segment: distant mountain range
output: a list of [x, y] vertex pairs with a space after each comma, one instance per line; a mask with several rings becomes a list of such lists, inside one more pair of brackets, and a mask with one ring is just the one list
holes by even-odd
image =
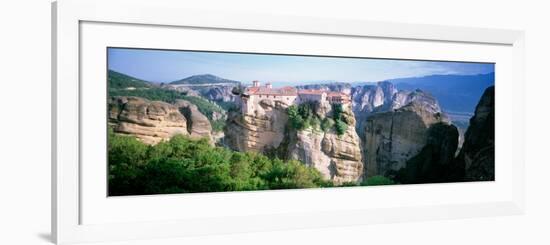
[[[489, 74], [469, 75], [434, 75], [419, 77], [414, 77], [393, 79], [385, 80], [393, 84], [397, 89], [402, 90], [413, 91], [419, 89], [432, 95], [438, 100], [443, 110], [447, 112], [460, 113], [465, 113], [471, 117], [480, 98], [486, 88], [494, 85], [495, 81], [495, 73], [487, 73]], [[329, 90], [345, 92], [351, 87], [356, 88], [364, 86], [376, 86], [377, 82], [355, 82], [351, 83], [325, 82], [325, 83], [298, 85], [297, 88], [328, 88]]]
[[405, 90], [411, 90], [420, 89], [429, 93], [436, 97], [440, 103], [441, 107], [446, 111], [453, 112], [464, 112], [473, 113], [478, 102], [481, 96], [487, 87], [493, 86], [495, 82], [495, 73], [487, 73], [489, 74], [469, 75], [435, 75], [420, 77], [393, 79], [387, 81], [392, 82], [398, 89]]
[[[495, 73], [487, 73], [489, 74], [471, 75], [433, 75], [421, 77], [400, 78], [387, 80], [387, 81], [393, 83], [398, 90], [404, 90], [413, 91], [417, 89], [427, 92], [434, 96], [439, 102], [443, 110], [447, 112], [466, 113], [470, 114], [474, 112], [476, 104], [486, 88], [495, 84]], [[111, 70], [109, 70], [109, 88], [117, 89], [130, 87], [139, 88], [147, 88], [156, 87], [156, 84]], [[169, 83], [171, 85], [195, 85], [238, 84], [238, 81], [231, 80], [208, 74], [195, 75]], [[300, 88], [311, 88], [326, 87], [331, 90], [347, 92], [353, 87], [375, 84], [370, 82], [348, 83], [343, 83], [328, 80], [318, 83], [311, 83], [307, 82], [299, 85], [291, 84]]]
[[214, 75], [208, 74], [203, 74], [199, 75], [195, 75], [182, 79], [175, 81], [169, 83], [173, 85], [190, 84], [209, 84], [230, 83], [240, 83], [237, 81], [231, 80], [219, 77]]

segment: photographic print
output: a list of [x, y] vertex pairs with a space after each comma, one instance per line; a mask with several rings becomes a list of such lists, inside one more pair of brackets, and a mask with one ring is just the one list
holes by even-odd
[[390, 59], [386, 58], [324, 56], [126, 48], [109, 47], [107, 51], [107, 62], [108, 196], [273, 190], [282, 189], [327, 188], [457, 182], [495, 181], [494, 144], [495, 125], [494, 112], [495, 63]]

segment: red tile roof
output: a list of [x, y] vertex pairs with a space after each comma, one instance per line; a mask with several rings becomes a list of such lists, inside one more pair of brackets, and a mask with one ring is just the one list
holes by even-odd
[[305, 94], [320, 95], [324, 93], [326, 93], [326, 91], [322, 90], [305, 89], [304, 90], [300, 90], [299, 89], [298, 94]]
[[299, 94], [316, 95], [321, 95], [326, 92], [328, 98], [330, 99], [334, 98], [335, 99], [347, 100], [346, 101], [350, 100], [350, 96], [344, 93], [340, 92], [333, 92], [325, 90], [305, 89], [301, 90], [297, 90], [296, 88], [289, 86], [278, 88], [272, 88], [265, 86], [259, 87], [248, 87], [245, 92], [251, 95], [263, 95], [286, 96], [295, 96]]
[[343, 97], [347, 98], [350, 96], [346, 94], [341, 92], [330, 92], [326, 94], [328, 95], [326, 96], [331, 97]]

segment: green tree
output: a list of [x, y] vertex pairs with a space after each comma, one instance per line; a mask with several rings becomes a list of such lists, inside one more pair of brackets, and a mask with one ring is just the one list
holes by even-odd
[[333, 115], [333, 119], [336, 120], [342, 120], [342, 114], [344, 113], [343, 106], [340, 104], [332, 104]]
[[147, 163], [147, 154], [148, 146], [140, 142], [133, 137], [116, 135], [109, 128], [108, 139], [108, 147], [109, 175], [108, 179], [109, 185], [109, 192], [112, 196], [120, 193], [137, 194], [134, 190], [141, 188], [141, 183], [139, 179], [143, 172], [142, 167]]
[[346, 132], [348, 125], [341, 120], [337, 119], [335, 122], [334, 127], [335, 125], [335, 130], [338, 135], [342, 135]]
[[292, 105], [287, 108], [287, 114], [288, 114], [291, 127], [295, 129], [300, 130], [304, 128], [304, 118], [299, 114], [299, 110], [297, 106], [293, 105]]
[[211, 146], [206, 139], [192, 140], [185, 136], [178, 135], [165, 142], [161, 142], [153, 146], [148, 146], [132, 137], [115, 134], [110, 131], [109, 136], [109, 195], [130, 195], [176, 193], [235, 191], [295, 188], [306, 188], [331, 186], [329, 182], [323, 180], [320, 173], [314, 168], [309, 167], [298, 161], [285, 161], [275, 158], [269, 158], [263, 154], [234, 152], [225, 148]]
[[333, 128], [334, 124], [334, 120], [328, 117], [326, 117], [322, 120], [321, 125], [321, 129], [326, 132]]

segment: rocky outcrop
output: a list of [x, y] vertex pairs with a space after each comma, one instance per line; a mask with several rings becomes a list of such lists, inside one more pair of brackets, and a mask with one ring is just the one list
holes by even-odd
[[380, 82], [375, 85], [366, 85], [362, 86], [354, 87], [352, 91], [352, 107], [356, 117], [358, 120], [360, 122], [370, 114], [376, 111], [381, 111], [382, 107], [390, 105], [394, 96], [398, 91], [391, 83], [387, 82]]
[[112, 127], [115, 133], [132, 135], [141, 141], [148, 144], [155, 144], [168, 139], [178, 134], [187, 135], [192, 138], [206, 138], [213, 143], [212, 134], [212, 128], [208, 119], [198, 110], [196, 106], [185, 100], [178, 100], [173, 104], [157, 101], [150, 101], [146, 99], [137, 97], [111, 97], [108, 104], [109, 114], [109, 123]]
[[288, 116], [285, 109], [289, 106], [281, 102], [275, 102], [268, 99], [260, 100], [260, 106], [256, 109], [254, 114], [247, 114], [243, 115], [240, 111], [231, 111], [229, 112], [225, 131], [225, 144], [231, 149], [243, 152], [251, 151], [256, 152], [263, 152], [268, 149], [277, 148], [281, 143], [285, 135], [285, 128], [288, 120]]
[[454, 159], [458, 144], [458, 131], [455, 126], [443, 123], [437, 123], [430, 126], [428, 130], [426, 144], [417, 155], [408, 160], [405, 167], [397, 171], [395, 178], [397, 182], [404, 184], [419, 183], [431, 183], [457, 181], [460, 180], [457, 170], [454, 164]]
[[437, 108], [439, 106], [431, 105], [427, 105], [427, 101], [415, 99], [408, 103], [407, 105], [389, 112], [383, 112], [370, 115], [367, 119], [364, 125], [364, 133], [363, 137], [365, 162], [365, 174], [367, 178], [371, 176], [380, 175], [388, 176], [406, 166], [407, 160], [417, 155], [428, 142], [429, 136], [429, 128], [433, 125], [438, 123], [449, 124], [448, 118], [440, 112], [434, 112], [433, 108]]
[[[318, 129], [310, 128], [298, 131], [292, 129], [288, 136], [289, 138], [287, 148], [288, 158], [299, 160], [309, 166], [315, 167], [326, 179], [331, 180], [337, 184], [360, 181], [363, 173], [363, 167], [359, 136], [357, 134], [355, 130], [355, 120], [351, 109], [345, 109], [343, 115], [348, 125], [347, 129], [342, 135], [338, 135], [333, 128], [323, 131]], [[331, 116], [332, 112], [330, 104], [325, 103], [315, 107], [315, 113], [322, 119]]]
[[431, 113], [440, 113], [442, 112], [438, 102], [435, 97], [421, 90], [415, 90], [413, 91], [398, 91], [394, 96], [391, 101], [391, 105], [389, 110], [393, 110], [398, 109], [409, 104], [410, 103], [414, 102], [422, 107], [427, 111]]
[[495, 164], [494, 160], [495, 156], [494, 145], [495, 127], [494, 86], [490, 86], [485, 91], [476, 107], [474, 116], [471, 118], [469, 126], [465, 134], [464, 142], [457, 158], [457, 164], [464, 172], [464, 180], [471, 181], [483, 181], [495, 179]]
[[175, 90], [179, 92], [182, 92], [190, 96], [202, 97], [207, 99], [211, 101], [222, 102], [236, 102], [236, 96], [232, 93], [232, 89], [239, 86], [239, 83], [222, 83], [218, 84], [214, 83], [212, 84], [164, 84], [160, 86], [167, 89]]
[[396, 175], [396, 180], [401, 183], [427, 183], [442, 182], [465, 181], [487, 181], [494, 180], [494, 129], [494, 87], [489, 87], [482, 96], [476, 108], [474, 116], [470, 119], [470, 125], [466, 131], [463, 145], [457, 157], [454, 158], [455, 153], [458, 146], [458, 129], [453, 125], [449, 125], [438, 123], [431, 126], [428, 132], [428, 138], [427, 143], [417, 155], [407, 161], [406, 167], [399, 170]]
[[150, 101], [142, 98], [134, 97], [113, 97], [109, 99], [108, 107], [109, 113], [109, 122], [113, 127], [114, 132], [124, 134], [131, 134], [143, 142], [149, 144], [155, 144], [163, 140], [166, 140], [177, 134], [188, 135], [187, 126], [187, 119], [181, 114], [176, 106], [164, 102], [156, 101]]
[[442, 112], [439, 104], [435, 98], [429, 94], [421, 90], [407, 91], [396, 89], [392, 83], [385, 81], [379, 82], [375, 85], [367, 85], [354, 87], [352, 91], [352, 105], [353, 111], [358, 122], [357, 127], [357, 131], [361, 136], [365, 127], [364, 124], [369, 116], [375, 113], [386, 112], [395, 110], [407, 105], [413, 101], [417, 102], [433, 113]]
[[[260, 107], [252, 114], [244, 114], [235, 111], [230, 112], [225, 132], [225, 144], [232, 149], [243, 152], [251, 151], [277, 155], [282, 158], [298, 160], [309, 166], [314, 167], [321, 172], [325, 179], [334, 181], [334, 183], [357, 182], [362, 178], [363, 166], [359, 137], [355, 131], [355, 120], [350, 108], [345, 109], [342, 116], [349, 125], [343, 135], [338, 135], [333, 128], [324, 131], [319, 128], [309, 128], [301, 130], [292, 129], [288, 124], [288, 115], [286, 111], [289, 105], [264, 98], [260, 103]], [[326, 102], [315, 107], [314, 112], [321, 119], [332, 116], [332, 109], [330, 103]]]
[[166, 84], [161, 85], [162, 88], [167, 89], [174, 90], [185, 94], [189, 96], [193, 96], [200, 97], [201, 95], [199, 92], [194, 89], [194, 87], [190, 86], [181, 86]]
[[211, 142], [213, 142], [212, 135], [212, 128], [208, 118], [199, 111], [196, 105], [192, 104], [185, 100], [177, 100], [174, 104], [179, 110], [180, 112], [185, 118], [187, 122], [186, 127], [187, 125], [187, 131], [191, 138], [207, 138]]
[[219, 85], [217, 86], [211, 86], [204, 88], [202, 88], [198, 89], [198, 90], [201, 95], [209, 100], [213, 101], [222, 102], [235, 102], [236, 100], [236, 96], [232, 93], [232, 89], [236, 86], [234, 85]]

